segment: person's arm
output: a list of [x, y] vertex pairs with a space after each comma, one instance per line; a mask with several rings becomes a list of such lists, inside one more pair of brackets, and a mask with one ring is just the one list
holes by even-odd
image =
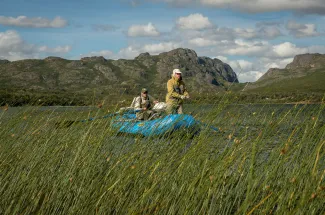
[[173, 81], [171, 80], [170, 79], [167, 83], [167, 87], [168, 95], [172, 96], [172, 97], [181, 99], [182, 97], [183, 96], [174, 91]]
[[134, 108], [135, 111], [140, 111], [144, 109], [142, 108], [141, 107], [141, 97], [140, 96], [136, 98]]
[[187, 98], [189, 98], [189, 94], [186, 87], [184, 81], [183, 83], [184, 90], [183, 95]]
[[148, 95], [150, 102], [152, 102], [153, 105], [159, 102], [158, 101], [158, 100], [153, 97], [152, 96], [148, 94]]

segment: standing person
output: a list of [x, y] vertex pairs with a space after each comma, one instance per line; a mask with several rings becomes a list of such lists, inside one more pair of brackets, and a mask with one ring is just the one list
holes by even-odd
[[141, 92], [140, 96], [136, 97], [134, 100], [134, 104], [132, 104], [132, 106], [134, 105], [134, 109], [136, 112], [136, 118], [139, 120], [146, 120], [150, 118], [154, 113], [155, 112], [151, 110], [153, 107], [155, 103], [158, 103], [148, 94], [148, 90], [145, 88], [144, 87], [141, 91]]
[[167, 82], [167, 89], [166, 102], [167, 106], [166, 110], [167, 114], [174, 114], [176, 113], [181, 114], [183, 113], [183, 109], [182, 105], [184, 99], [188, 99], [189, 98], [189, 94], [186, 89], [185, 84], [182, 80], [182, 75], [180, 70], [178, 69], [174, 69], [172, 74], [172, 78]]

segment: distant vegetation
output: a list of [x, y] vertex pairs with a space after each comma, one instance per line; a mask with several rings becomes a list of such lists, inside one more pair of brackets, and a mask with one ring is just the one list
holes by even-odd
[[[99, 105], [110, 106], [129, 106], [134, 96], [138, 96], [138, 92], [122, 92], [119, 94], [105, 94], [99, 93], [89, 94], [61, 92], [53, 93], [31, 91], [33, 92], [18, 90], [16, 91], [12, 90], [10, 91], [0, 90], [0, 106], [8, 105], [9, 106], [24, 106], [28, 105], [43, 106], [95, 106]], [[201, 93], [191, 92], [191, 99], [184, 102], [189, 103], [214, 103], [222, 100], [227, 97], [232, 103], [320, 103], [325, 95], [322, 91], [318, 92], [289, 92], [277, 92], [277, 90], [260, 92], [253, 91], [249, 92], [235, 91], [224, 91], [217, 93]], [[152, 92], [154, 96], [161, 101], [165, 101], [165, 92], [156, 93]]]
[[30, 106], [0, 110], [0, 183], [0, 214], [248, 214], [324, 214], [325, 182], [325, 103], [308, 105], [260, 104], [231, 104], [237, 99], [235, 94], [229, 93], [217, 98], [206, 98], [214, 104], [186, 104], [183, 110], [202, 122], [219, 128], [219, 133], [205, 128], [200, 134], [191, 139], [181, 135], [157, 138], [143, 138], [119, 136], [110, 125], [110, 119], [100, 119], [85, 123], [76, 123], [66, 128], [58, 128], [55, 124], [69, 120], [77, 121], [95, 116], [102, 116], [115, 110], [106, 108], [81, 109], [77, 107], [65, 108], [46, 108]]
[[55, 57], [49, 57], [43, 60], [30, 59], [12, 62], [0, 61], [0, 105], [17, 106], [31, 105], [54, 106], [58, 105], [69, 106], [95, 106], [99, 104], [108, 106], [121, 105], [128, 106], [131, 102], [133, 97], [138, 95], [142, 87], [147, 87], [150, 94], [161, 101], [165, 101], [166, 89], [166, 82], [169, 78], [173, 68], [178, 67], [183, 71], [184, 79], [192, 99], [186, 103], [213, 103], [232, 93], [232, 103], [320, 103], [325, 93], [325, 55], [317, 54], [309, 54], [297, 55], [291, 63], [287, 65], [285, 69], [271, 69], [257, 81], [252, 83], [238, 83], [237, 76], [230, 66], [217, 59], [212, 59], [205, 57], [198, 57], [193, 50], [182, 48], [152, 56], [148, 53], [142, 53], [133, 60], [108, 60], [102, 57], [87, 57], [77, 61], [73, 61]]

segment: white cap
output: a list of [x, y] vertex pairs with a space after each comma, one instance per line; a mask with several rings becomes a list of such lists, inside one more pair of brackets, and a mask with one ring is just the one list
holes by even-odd
[[174, 69], [173, 71], [173, 75], [175, 75], [176, 73], [180, 73], [182, 72], [178, 69]]

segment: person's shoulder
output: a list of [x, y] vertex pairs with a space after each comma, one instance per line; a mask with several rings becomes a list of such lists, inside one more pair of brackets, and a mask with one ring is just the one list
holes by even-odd
[[175, 79], [171, 78], [166, 82], [169, 83], [173, 83], [175, 81], [173, 80]]

